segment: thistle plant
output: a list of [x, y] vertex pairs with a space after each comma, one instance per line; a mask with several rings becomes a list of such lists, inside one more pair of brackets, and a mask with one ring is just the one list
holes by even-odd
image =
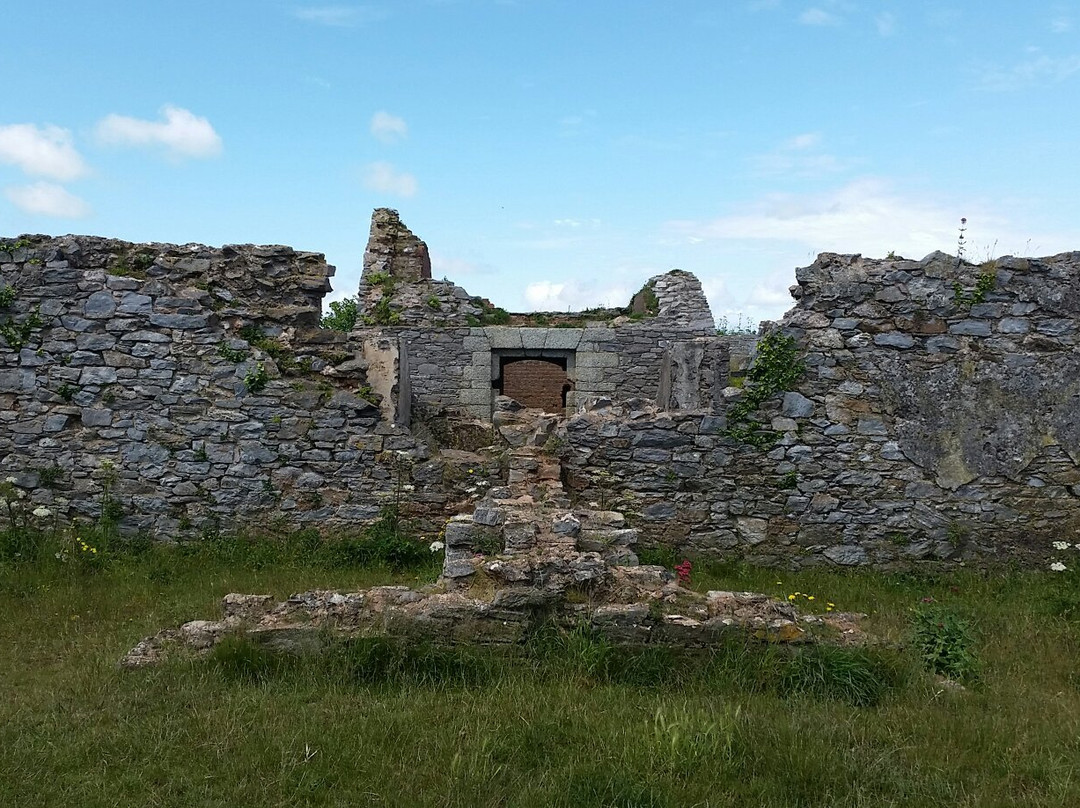
[[957, 265], [959, 266], [963, 263], [966, 244], [965, 234], [967, 218], [962, 216], [959, 231], [957, 247]]

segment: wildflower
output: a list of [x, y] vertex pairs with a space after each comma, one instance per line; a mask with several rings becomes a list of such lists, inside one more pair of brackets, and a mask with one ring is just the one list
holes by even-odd
[[811, 595], [808, 595], [807, 598], [809, 601], [815, 600], [815, 597]]
[[444, 542], [438, 541], [434, 541], [429, 545], [429, 549], [431, 553], [437, 553], [445, 548]]
[[15, 492], [17, 498], [20, 499], [24, 499], [26, 496], [26, 492], [21, 489], [16, 489]]
[[787, 597], [788, 600], [792, 602], [796, 599], [796, 595], [794, 594], [789, 594]]
[[43, 506], [39, 506], [38, 508], [34, 509], [32, 513], [36, 517], [41, 518], [45, 518], [51, 515], [51, 511], [47, 508]]
[[1053, 541], [1052, 544], [1053, 548], [1060, 551], [1070, 549], [1070, 543], [1063, 541]]
[[692, 566], [691, 562], [685, 558], [680, 565], [676, 565], [674, 569], [678, 577], [680, 583], [687, 583], [690, 581]]
[[17, 479], [13, 476], [8, 476], [5, 481], [10, 484], [15, 484]]
[[408, 492], [414, 491], [415, 489], [414, 485], [408, 484], [402, 486], [402, 490]]
[[1050, 566], [1051, 571], [1059, 572], [1066, 571], [1067, 569], [1066, 565], [1061, 562], [1053, 562]]

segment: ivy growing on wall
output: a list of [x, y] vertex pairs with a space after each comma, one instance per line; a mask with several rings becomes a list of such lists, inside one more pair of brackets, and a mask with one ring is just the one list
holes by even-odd
[[753, 419], [753, 415], [770, 398], [793, 388], [805, 372], [805, 365], [801, 358], [796, 340], [778, 331], [772, 331], [757, 343], [755, 357], [746, 375], [747, 385], [740, 400], [727, 410], [727, 427], [725, 435], [741, 442], [762, 448], [773, 445], [778, 438], [778, 433], [764, 427]]

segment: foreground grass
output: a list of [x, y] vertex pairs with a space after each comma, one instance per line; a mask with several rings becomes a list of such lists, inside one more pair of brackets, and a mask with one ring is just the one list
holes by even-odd
[[[1028, 573], [979, 574], [961, 571], [930, 576], [809, 572], [796, 575], [736, 567], [695, 570], [695, 587], [751, 589], [784, 596], [799, 591], [803, 606], [866, 611], [872, 628], [893, 641], [907, 636], [911, 611], [927, 598], [974, 621], [980, 670], [964, 692], [920, 673], [912, 652], [875, 651], [859, 670], [871, 670], [883, 684], [871, 699], [850, 698], [850, 690], [784, 686], [792, 661], [767, 648], [730, 648], [706, 661], [658, 659], [679, 672], [665, 674], [663, 665], [619, 667], [587, 641], [563, 640], [539, 655], [508, 659], [462, 652], [434, 658], [398, 648], [390, 676], [372, 672], [371, 648], [341, 648], [327, 658], [283, 662], [247, 657], [245, 648], [227, 649], [211, 661], [176, 661], [150, 671], [120, 672], [115, 661], [141, 637], [169, 625], [216, 614], [219, 597], [230, 591], [289, 593], [315, 587], [353, 589], [379, 583], [416, 581], [418, 574], [358, 569], [331, 571], [294, 564], [255, 567], [220, 558], [151, 552], [82, 576], [44, 565], [0, 568], [0, 683], [0, 805], [157, 806], [445, 805], [686, 806], [1080, 805], [1080, 623], [1075, 579]], [[802, 668], [833, 663], [805, 656]], [[817, 681], [804, 670], [791, 681]]]

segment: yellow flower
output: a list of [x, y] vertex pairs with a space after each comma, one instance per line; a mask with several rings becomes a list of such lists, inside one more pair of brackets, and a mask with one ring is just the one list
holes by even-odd
[[792, 594], [787, 596], [788, 601], [793, 601], [797, 598], [795, 594]]
[[812, 601], [813, 599], [814, 601], [815, 597], [811, 595], [809, 595], [808, 594], [807, 599]]

